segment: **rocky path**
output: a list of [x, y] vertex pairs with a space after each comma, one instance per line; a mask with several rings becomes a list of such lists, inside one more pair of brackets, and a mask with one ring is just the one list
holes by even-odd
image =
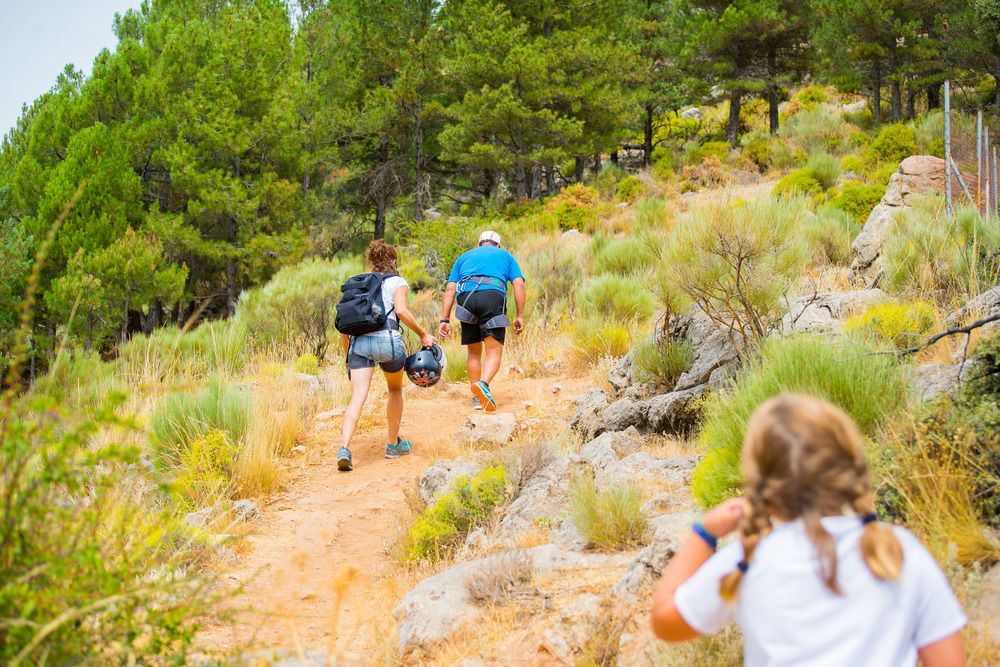
[[[236, 563], [221, 566], [223, 579], [244, 588], [232, 603], [236, 623], [205, 628], [198, 640], [203, 647], [250, 650], [320, 651], [338, 658], [340, 664], [375, 664], [380, 655], [392, 655], [396, 629], [390, 610], [406, 591], [397, 589], [400, 564], [386, 551], [392, 536], [405, 529], [406, 490], [415, 488], [416, 478], [437, 459], [457, 454], [452, 436], [472, 413], [471, 398], [465, 383], [427, 390], [407, 389], [401, 433], [413, 443], [413, 455], [394, 460], [384, 460], [384, 382], [375, 381], [352, 446], [355, 468], [350, 474], [336, 471], [335, 460], [341, 425], [340, 416], [316, 424], [307, 438], [305, 456], [289, 460], [289, 479], [283, 490], [268, 501], [251, 534], [235, 545]], [[550, 417], [565, 425], [574, 407], [571, 398], [587, 390], [587, 378], [545, 378], [541, 379], [498, 378], [494, 385], [500, 406], [497, 414], [513, 413], [521, 424], [543, 418], [551, 427]]]

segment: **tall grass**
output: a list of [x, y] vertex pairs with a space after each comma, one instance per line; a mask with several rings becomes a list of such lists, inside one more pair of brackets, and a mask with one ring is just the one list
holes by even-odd
[[637, 278], [606, 273], [587, 280], [579, 289], [577, 295], [578, 312], [585, 316], [597, 315], [620, 322], [634, 321], [643, 322], [652, 315], [655, 303], [654, 296], [646, 289], [647, 283]]
[[909, 389], [906, 372], [893, 355], [874, 355], [867, 349], [855, 343], [832, 344], [827, 339], [813, 336], [770, 340], [763, 346], [760, 357], [749, 364], [729, 392], [711, 394], [704, 408], [705, 419], [699, 440], [709, 451], [694, 472], [692, 490], [696, 499], [705, 507], [711, 507], [741, 489], [740, 454], [746, 425], [752, 412], [764, 401], [783, 392], [797, 392], [821, 397], [839, 406], [851, 415], [865, 433], [872, 433], [885, 417], [906, 405]]
[[592, 475], [582, 474], [572, 479], [570, 485], [571, 516], [576, 526], [589, 542], [599, 547], [609, 549], [623, 549], [641, 544], [646, 537], [647, 519], [641, 509], [643, 498], [642, 488], [632, 483], [619, 484], [603, 491], [598, 489]]
[[807, 246], [813, 249], [812, 261], [814, 265], [826, 263], [836, 265], [847, 265], [851, 258], [851, 243], [860, 231], [861, 227], [849, 214], [838, 208], [823, 208], [814, 215], [805, 217], [800, 228], [800, 236]]
[[180, 392], [169, 395], [151, 413], [150, 424], [159, 455], [174, 464], [182, 460], [184, 448], [192, 442], [214, 430], [223, 432], [231, 442], [238, 443], [243, 439], [248, 427], [251, 409], [251, 399], [248, 391], [218, 376], [212, 376], [204, 390], [197, 393]]
[[640, 382], [653, 382], [665, 386], [673, 386], [679, 376], [689, 368], [694, 358], [693, 346], [686, 340], [667, 339], [660, 341], [648, 339], [633, 348], [631, 357], [634, 365], [636, 377]]
[[646, 273], [653, 266], [656, 256], [650, 247], [640, 238], [631, 236], [622, 239], [606, 240], [598, 246], [597, 241], [599, 237], [595, 237], [594, 252], [595, 266], [598, 273], [607, 273], [625, 276], [634, 276], [638, 277]]

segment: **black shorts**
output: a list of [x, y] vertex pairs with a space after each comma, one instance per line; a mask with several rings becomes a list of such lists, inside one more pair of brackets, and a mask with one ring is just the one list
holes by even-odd
[[457, 299], [462, 306], [474, 314], [478, 319], [480, 323], [472, 324], [462, 323], [461, 336], [461, 344], [468, 345], [483, 341], [486, 337], [491, 336], [503, 345], [505, 338], [505, 327], [487, 328], [480, 325], [486, 322], [492, 317], [503, 314], [506, 301], [506, 293], [493, 289], [485, 289], [481, 287], [472, 293], [458, 295]]

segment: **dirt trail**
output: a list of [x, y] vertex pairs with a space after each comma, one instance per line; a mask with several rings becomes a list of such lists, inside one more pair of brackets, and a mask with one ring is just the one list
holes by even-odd
[[[352, 446], [355, 470], [346, 474], [336, 470], [335, 459], [340, 437], [341, 419], [317, 423], [308, 437], [306, 460], [291, 460], [291, 475], [284, 489], [269, 500], [251, 534], [237, 544], [238, 563], [221, 569], [229, 584], [241, 584], [245, 590], [231, 603], [238, 611], [235, 624], [205, 628], [197, 643], [207, 648], [299, 649], [334, 652], [342, 664], [372, 664], [372, 645], [395, 640], [392, 616], [372, 619], [373, 612], [386, 614], [392, 609], [374, 602], [380, 582], [400, 567], [386, 552], [387, 538], [399, 530], [400, 509], [405, 505], [404, 489], [413, 488], [417, 477], [437, 459], [455, 455], [451, 437], [472, 413], [469, 389], [465, 383], [423, 390], [413, 387], [406, 392], [401, 434], [413, 443], [413, 454], [393, 460], [384, 459], [385, 417], [384, 382], [376, 378]], [[516, 412], [521, 422], [542, 417], [550, 428], [554, 423], [566, 425], [574, 407], [571, 399], [589, 387], [587, 378], [515, 378], [497, 378], [493, 385], [500, 412]], [[357, 577], [344, 591], [338, 619], [334, 619], [337, 582], [347, 565], [357, 569]], [[551, 393], [554, 385], [562, 387], [558, 394]]]

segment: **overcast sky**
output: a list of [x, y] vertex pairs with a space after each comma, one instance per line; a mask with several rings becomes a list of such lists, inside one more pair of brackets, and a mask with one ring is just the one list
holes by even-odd
[[115, 11], [123, 13], [130, 8], [138, 8], [142, 0], [0, 0], [0, 136], [6, 133], [20, 116], [22, 104], [31, 102], [53, 86], [56, 78], [68, 62], [89, 76], [93, 61], [102, 48], [114, 49], [117, 42], [111, 27]]

